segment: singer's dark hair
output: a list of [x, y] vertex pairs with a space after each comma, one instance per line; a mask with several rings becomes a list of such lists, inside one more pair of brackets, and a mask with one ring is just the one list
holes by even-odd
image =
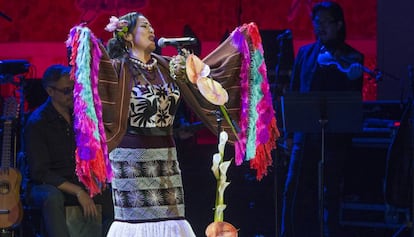
[[[112, 38], [108, 41], [107, 46], [108, 53], [110, 58], [120, 58], [124, 57], [128, 55], [127, 46], [128, 46], [126, 41], [120, 36], [119, 35], [114, 33]], [[144, 15], [143, 14], [136, 12], [131, 12], [120, 17], [119, 20], [126, 20], [128, 23], [127, 28], [128, 26], [128, 30], [127, 33], [133, 33], [133, 32], [135, 28], [139, 17]]]
[[342, 7], [337, 3], [335, 2], [329, 1], [326, 1], [318, 3], [313, 7], [312, 12], [312, 21], [320, 11], [327, 11], [333, 17], [335, 21], [340, 21], [343, 23], [338, 36], [338, 40], [343, 41], [345, 41], [346, 37], [346, 28], [343, 11]]

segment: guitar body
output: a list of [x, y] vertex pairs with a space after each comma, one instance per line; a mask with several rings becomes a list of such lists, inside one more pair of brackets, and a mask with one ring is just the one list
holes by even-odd
[[17, 169], [13, 168], [0, 168], [0, 228], [9, 228], [14, 226], [18, 224], [22, 221], [23, 217], [23, 210], [22, 205], [20, 201], [20, 185], [22, 178], [20, 173]]
[[23, 210], [20, 198], [20, 188], [22, 177], [18, 169], [14, 168], [15, 142], [15, 137], [13, 134], [13, 122], [17, 116], [18, 104], [14, 97], [5, 98], [4, 111], [2, 118], [3, 122], [3, 129], [1, 157], [0, 178], [0, 229], [12, 228], [21, 222], [23, 218]]

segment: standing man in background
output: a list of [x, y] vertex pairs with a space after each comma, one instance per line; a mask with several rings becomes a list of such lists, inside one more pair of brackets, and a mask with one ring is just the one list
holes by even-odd
[[[327, 1], [316, 4], [312, 10], [312, 21], [316, 38], [315, 42], [300, 48], [293, 67], [290, 90], [305, 93], [316, 91], [362, 91], [363, 55], [345, 43], [346, 33], [346, 26], [343, 11], [340, 5], [334, 2]], [[318, 223], [318, 176], [318, 162], [321, 156], [320, 134], [306, 134], [297, 131], [293, 136], [293, 141], [290, 161], [283, 194], [281, 237], [319, 236]], [[352, 141], [350, 135], [340, 134], [328, 134], [326, 146], [324, 200], [323, 206], [324, 236], [338, 237], [344, 236], [339, 225], [340, 185], [342, 180], [343, 164]]]

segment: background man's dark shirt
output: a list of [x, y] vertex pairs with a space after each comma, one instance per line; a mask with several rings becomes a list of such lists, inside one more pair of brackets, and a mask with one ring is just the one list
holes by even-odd
[[34, 184], [48, 184], [58, 186], [67, 180], [72, 183], [79, 184], [75, 171], [76, 165], [74, 155], [76, 147], [74, 132], [72, 127], [56, 110], [53, 106], [50, 99], [49, 99], [31, 114], [27, 122], [25, 129], [25, 149], [28, 160], [30, 182]]

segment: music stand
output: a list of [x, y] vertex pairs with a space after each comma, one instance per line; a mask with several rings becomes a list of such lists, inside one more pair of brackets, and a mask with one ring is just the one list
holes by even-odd
[[355, 91], [341, 91], [337, 92], [329, 91], [317, 91], [308, 93], [290, 92], [286, 93], [281, 99], [282, 118], [285, 132], [321, 133], [321, 159], [319, 163], [319, 211], [320, 233], [323, 237], [324, 225], [323, 212], [324, 196], [324, 179], [325, 147], [325, 133], [354, 133], [362, 131], [362, 101], [361, 92]]

